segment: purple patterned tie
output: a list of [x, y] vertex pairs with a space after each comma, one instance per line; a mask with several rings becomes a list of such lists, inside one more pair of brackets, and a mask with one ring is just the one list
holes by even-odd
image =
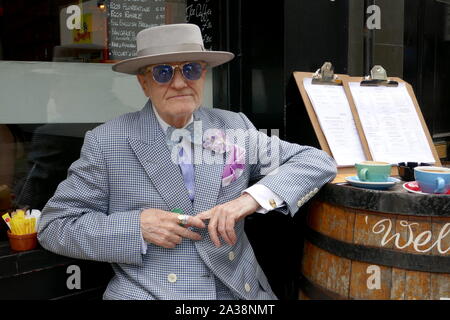
[[195, 194], [194, 181], [194, 168], [192, 163], [184, 159], [184, 149], [180, 145], [180, 149], [178, 154], [179, 156], [179, 163], [182, 173], [184, 181], [188, 191], [190, 200], [193, 201], [194, 199]]
[[[180, 167], [186, 188], [187, 188], [190, 200], [193, 201], [195, 196], [194, 169], [193, 165], [186, 156], [186, 152], [183, 147], [179, 144], [182, 139], [181, 135], [177, 140], [174, 140], [172, 134], [177, 128], [169, 127], [166, 132], [166, 140], [170, 150], [174, 147], [179, 148], [178, 155], [178, 163]], [[190, 131], [192, 135], [193, 125], [191, 124], [185, 129]]]

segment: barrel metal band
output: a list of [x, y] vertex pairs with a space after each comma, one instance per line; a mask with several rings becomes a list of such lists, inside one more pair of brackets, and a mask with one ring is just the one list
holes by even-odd
[[429, 255], [406, 253], [384, 248], [372, 247], [344, 242], [327, 236], [312, 229], [306, 225], [305, 230], [305, 237], [309, 242], [318, 247], [335, 255], [340, 257], [363, 262], [380, 265], [416, 271], [439, 273], [450, 273], [450, 256], [445, 256]]
[[318, 300], [348, 300], [348, 298], [331, 291], [315, 283], [310, 280], [305, 276], [301, 274], [299, 280], [299, 286], [302, 291], [309, 299]]

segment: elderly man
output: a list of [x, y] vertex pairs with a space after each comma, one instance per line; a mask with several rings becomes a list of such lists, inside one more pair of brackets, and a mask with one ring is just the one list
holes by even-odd
[[276, 208], [283, 213], [294, 215], [303, 204], [336, 175], [335, 162], [322, 151], [309, 147], [292, 144], [258, 132], [244, 114], [201, 107], [207, 69], [224, 63], [234, 58], [230, 52], [204, 51], [200, 28], [190, 24], [173, 24], [145, 29], [137, 35], [138, 57], [122, 61], [113, 66], [114, 71], [136, 75], [149, 103], [139, 112], [130, 113], [108, 122], [87, 133], [80, 157], [70, 168], [67, 179], [62, 182], [43, 210], [38, 237], [42, 246], [51, 251], [76, 258], [110, 262], [115, 273], [104, 294], [104, 299], [277, 299], [258, 263], [244, 231], [244, 218], [255, 212], [265, 213]]

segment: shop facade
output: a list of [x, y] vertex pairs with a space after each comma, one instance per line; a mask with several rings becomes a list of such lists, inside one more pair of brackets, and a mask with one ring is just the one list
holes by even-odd
[[[389, 76], [402, 78], [413, 86], [429, 130], [443, 164], [449, 160], [450, 128], [450, 92], [448, 88], [450, 69], [450, 0], [294, 0], [272, 1], [218, 0], [90, 0], [86, 1], [60, 0], [0, 0], [0, 188], [0, 196], [13, 195], [13, 202], [0, 208], [2, 212], [15, 207], [42, 209], [66, 175], [69, 165], [78, 158], [85, 132], [124, 113], [140, 110], [146, 101], [135, 78], [111, 72], [111, 63], [134, 56], [136, 50], [134, 40], [136, 33], [144, 28], [164, 24], [187, 22], [196, 23], [202, 30], [206, 49], [232, 51], [236, 56], [232, 62], [208, 72], [204, 106], [244, 112], [257, 127], [291, 142], [319, 146], [292, 77], [294, 71], [313, 72], [330, 60], [336, 73], [357, 76], [368, 75], [373, 65], [383, 65]], [[5, 225], [0, 223], [0, 287], [9, 288], [7, 293], [0, 289], [0, 298], [7, 298], [22, 288], [31, 287], [32, 298], [98, 298], [111, 272], [106, 265], [82, 262], [81, 268], [88, 274], [81, 290], [67, 288], [68, 267], [79, 262], [51, 255], [43, 250], [15, 255], [8, 250]], [[294, 219], [275, 213], [250, 216], [246, 227], [257, 255], [276, 294], [283, 299], [297, 299], [298, 273], [303, 245], [302, 228], [304, 208]], [[50, 282], [59, 282], [40, 296], [38, 286]]]

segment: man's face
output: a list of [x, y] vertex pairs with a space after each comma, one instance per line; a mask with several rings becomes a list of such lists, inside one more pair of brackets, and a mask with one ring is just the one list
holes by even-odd
[[[167, 83], [161, 84], [154, 80], [151, 71], [144, 74], [139, 74], [138, 79], [146, 96], [150, 98], [159, 115], [169, 124], [174, 125], [173, 121], [177, 122], [181, 119], [188, 119], [193, 112], [201, 105], [203, 97], [203, 91], [206, 74], [206, 68], [203, 68], [200, 79], [196, 80], [187, 80], [182, 74], [179, 68], [175, 68], [173, 78]], [[166, 63], [173, 66], [182, 64], [183, 62], [178, 63]]]

